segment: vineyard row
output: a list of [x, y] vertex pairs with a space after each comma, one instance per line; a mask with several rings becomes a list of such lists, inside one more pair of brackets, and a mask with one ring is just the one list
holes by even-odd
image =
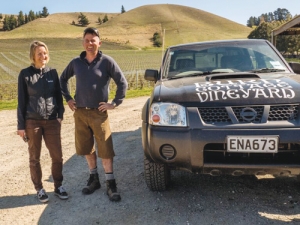
[[[106, 51], [105, 54], [109, 55], [115, 59], [122, 70], [129, 84], [129, 89], [142, 89], [146, 87], [150, 87], [154, 83], [144, 80], [144, 71], [149, 68], [158, 70], [161, 62], [161, 51], [139, 51], [133, 50], [119, 51], [115, 51]], [[17, 78], [21, 69], [29, 66], [30, 62], [28, 57], [29, 53], [27, 52], [0, 52], [0, 100], [9, 100], [17, 98]], [[65, 50], [63, 51], [58, 51], [50, 52], [50, 59], [49, 66], [57, 69], [58, 73], [61, 74], [63, 70], [70, 61], [79, 54], [78, 51], [70, 50]], [[75, 79], [71, 79], [69, 83], [70, 92], [74, 94], [75, 84]], [[114, 82], [111, 82], [110, 87], [112, 91], [116, 89]]]

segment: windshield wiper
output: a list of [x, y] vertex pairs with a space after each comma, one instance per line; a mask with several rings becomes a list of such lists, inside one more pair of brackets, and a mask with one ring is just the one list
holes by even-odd
[[232, 70], [224, 69], [218, 69], [220, 70], [204, 71], [190, 72], [186, 72], [180, 73], [176, 75], [169, 78], [170, 79], [175, 79], [187, 77], [200, 76], [213, 74], [222, 73], [228, 73], [233, 72]]
[[269, 68], [263, 68], [259, 69], [252, 70], [249, 72], [260, 73], [264, 73], [279, 72], [283, 72], [286, 70], [284, 69]]
[[230, 73], [234, 71], [230, 70], [213, 70], [211, 71], [204, 71], [203, 74], [204, 75], [216, 74], [221, 73]]
[[188, 73], [186, 73], [186, 72], [175, 75], [176, 76], [169, 77], [169, 79], [177, 79], [179, 78], [190, 77], [203, 75], [205, 74], [201, 71], [198, 72]]

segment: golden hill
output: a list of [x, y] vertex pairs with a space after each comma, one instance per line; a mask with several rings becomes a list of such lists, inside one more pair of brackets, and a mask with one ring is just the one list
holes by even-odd
[[[163, 33], [165, 30], [165, 46], [183, 43], [212, 40], [246, 38], [252, 29], [224, 18], [198, 9], [184, 6], [169, 4], [157, 4], [155, 5], [147, 5], [139, 7], [122, 14], [115, 13], [93, 13], [83, 12], [89, 20], [91, 26], [97, 27], [100, 32], [102, 40], [108, 42], [126, 43], [133, 46], [140, 47], [149, 47], [152, 45], [151, 38], [155, 32]], [[0, 33], [0, 39], [35, 38], [81, 38], [83, 27], [71, 25], [74, 20], [77, 24], [79, 12], [77, 13], [62, 13], [52, 14], [45, 18], [38, 19], [27, 24], [12, 31]], [[102, 20], [105, 14], [107, 14], [109, 21], [101, 25], [97, 23], [99, 16]]]
[[159, 5], [147, 5], [136, 8], [118, 16], [99, 27], [104, 36], [111, 40], [115, 37], [119, 37], [119, 40], [127, 40], [139, 46], [151, 45], [150, 39], [153, 35], [154, 32], [163, 32], [165, 29], [165, 45], [168, 46], [180, 43], [194, 42], [201, 41], [212, 40], [246, 38], [251, 31], [250, 28], [221, 17], [215, 15], [201, 10], [184, 6], [169, 4], [163, 4]]

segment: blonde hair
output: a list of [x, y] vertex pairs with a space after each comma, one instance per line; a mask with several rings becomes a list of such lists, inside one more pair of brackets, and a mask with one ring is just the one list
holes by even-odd
[[41, 46], [44, 47], [48, 55], [47, 59], [47, 63], [48, 63], [50, 59], [49, 52], [47, 45], [43, 42], [39, 41], [33, 41], [30, 45], [30, 50], [29, 57], [32, 65], [34, 65], [35, 61], [34, 62], [34, 57], [36, 48]]

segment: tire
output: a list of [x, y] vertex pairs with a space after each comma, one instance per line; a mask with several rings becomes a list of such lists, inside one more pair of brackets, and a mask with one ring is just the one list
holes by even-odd
[[148, 187], [151, 191], [165, 191], [170, 181], [170, 170], [166, 165], [149, 161], [145, 156], [144, 159], [144, 164], [145, 180]]

